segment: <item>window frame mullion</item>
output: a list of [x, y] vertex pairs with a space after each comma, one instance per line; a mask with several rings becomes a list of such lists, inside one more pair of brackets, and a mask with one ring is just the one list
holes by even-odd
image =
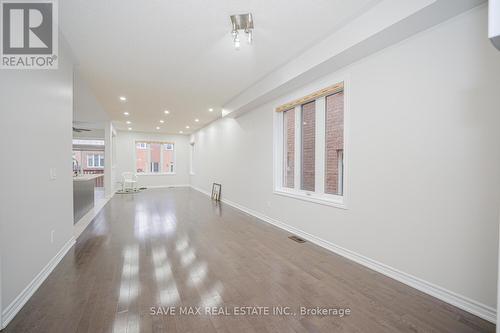
[[326, 111], [326, 99], [324, 95], [323, 97], [316, 99], [315, 112], [315, 157], [315, 193], [324, 194], [325, 184], [325, 157], [326, 141], [325, 143], [326, 135], [326, 123], [325, 119]]
[[301, 191], [302, 176], [301, 178], [302, 172], [302, 120], [301, 122], [302, 116], [302, 105], [297, 105], [294, 110], [295, 122], [295, 131], [294, 136], [295, 134], [294, 153], [294, 190]]

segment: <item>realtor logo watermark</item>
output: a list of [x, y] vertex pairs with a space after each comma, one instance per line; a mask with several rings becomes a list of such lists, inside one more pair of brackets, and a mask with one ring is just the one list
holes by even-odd
[[58, 21], [57, 0], [0, 0], [0, 17], [1, 21], [0, 28], [0, 55], [1, 59], [0, 66], [1, 69], [57, 69], [58, 65]]

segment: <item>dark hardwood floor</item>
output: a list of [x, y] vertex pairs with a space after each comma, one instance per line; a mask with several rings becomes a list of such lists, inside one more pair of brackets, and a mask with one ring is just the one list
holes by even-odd
[[[300, 244], [288, 239], [289, 234], [224, 204], [216, 204], [203, 194], [187, 188], [147, 190], [139, 194], [115, 195], [80, 237], [76, 244], [4, 332], [70, 333], [79, 332], [364, 332], [494, 332], [494, 325], [425, 294], [307, 242]], [[349, 309], [351, 315], [302, 315], [299, 307]], [[180, 306], [203, 306], [201, 315], [179, 314]], [[265, 315], [265, 308], [255, 308], [250, 316], [236, 315], [235, 311], [244, 311], [243, 306], [269, 306], [270, 315]], [[272, 307], [290, 307], [290, 315], [272, 315]], [[230, 314], [207, 315], [204, 307], [226, 311]], [[176, 308], [176, 314], [164, 314], [170, 305]]]

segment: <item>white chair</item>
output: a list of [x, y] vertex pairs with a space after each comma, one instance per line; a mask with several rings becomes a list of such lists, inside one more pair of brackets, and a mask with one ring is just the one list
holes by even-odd
[[122, 175], [122, 192], [128, 191], [132, 191], [133, 192], [137, 191], [137, 176], [132, 172], [123, 172]]

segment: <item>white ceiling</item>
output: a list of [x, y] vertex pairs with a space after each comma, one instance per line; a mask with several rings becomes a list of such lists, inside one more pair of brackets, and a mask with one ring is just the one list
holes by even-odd
[[[160, 132], [177, 133], [182, 129], [186, 135], [221, 116], [221, 106], [248, 87], [336, 30], [380, 0], [247, 0], [219, 0], [215, 1], [193, 0], [172, 1], [162, 0], [139, 1], [135, 0], [65, 0], [59, 2], [61, 29], [78, 59], [80, 71], [99, 101], [119, 129], [127, 129], [126, 120], [131, 121], [133, 130], [142, 131], [157, 131], [155, 126], [161, 126]], [[243, 42], [240, 51], [234, 50], [231, 39], [229, 14], [251, 12], [255, 20], [254, 43], [251, 47]], [[123, 95], [127, 97], [127, 102], [123, 103], [118, 98]], [[162, 112], [167, 109], [171, 112], [168, 116]], [[123, 111], [128, 111], [130, 116], [124, 117]], [[207, 112], [212, 106], [214, 113]], [[193, 121], [199, 117], [199, 124]]]

